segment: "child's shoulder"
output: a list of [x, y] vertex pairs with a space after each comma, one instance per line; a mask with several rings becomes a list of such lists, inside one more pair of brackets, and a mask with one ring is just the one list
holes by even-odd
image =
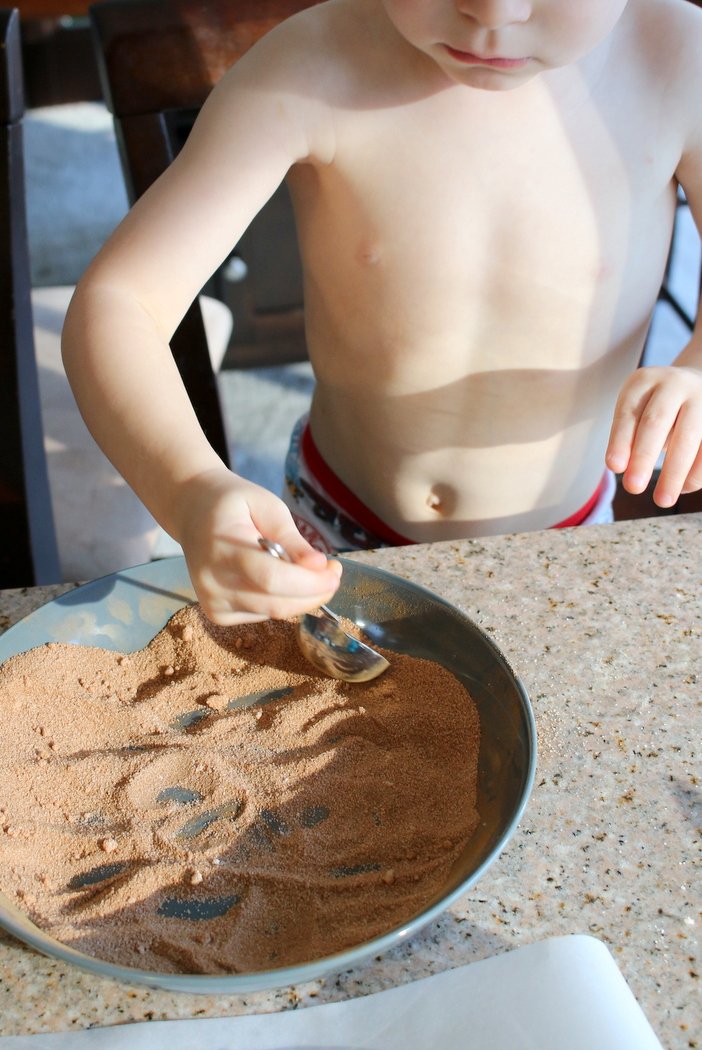
[[324, 0], [301, 10], [277, 24], [255, 43], [234, 66], [230, 73], [236, 72], [235, 79], [282, 84], [286, 79], [292, 90], [306, 84], [314, 95], [321, 95], [333, 84], [341, 84], [346, 76], [356, 79], [368, 53], [372, 32], [366, 15], [373, 10], [373, 0]]
[[224, 91], [247, 89], [269, 91], [283, 95], [299, 108], [321, 107], [326, 110], [356, 111], [366, 108], [383, 90], [383, 85], [397, 77], [381, 40], [384, 21], [379, 15], [379, 0], [325, 0], [300, 11], [279, 23], [262, 37], [235, 63], [224, 79]]
[[367, 14], [374, 10], [369, 0], [325, 0], [302, 9], [275, 25], [251, 49], [250, 53], [260, 57], [268, 53], [275, 54], [279, 57], [289, 56], [292, 61], [303, 58], [317, 65], [338, 62], [348, 55], [355, 56], [359, 48], [368, 43], [370, 28]]
[[690, 0], [631, 0], [620, 23], [624, 47], [616, 52], [618, 75], [624, 74], [628, 65], [631, 83], [640, 107], [655, 115], [657, 120], [665, 119], [673, 134], [679, 134], [682, 141], [688, 144], [699, 139], [699, 99], [702, 95], [702, 8]]
[[634, 12], [641, 17], [659, 24], [667, 24], [673, 27], [679, 26], [683, 27], [694, 25], [702, 16], [702, 11], [697, 0], [630, 0]]
[[671, 70], [684, 68], [689, 61], [698, 69], [702, 67], [700, 60], [702, 40], [702, 8], [690, 0], [632, 0], [628, 12], [635, 36], [636, 43], [644, 59], [654, 65], [660, 63]]
[[699, 118], [699, 100], [702, 94], [702, 8], [690, 0], [630, 0], [620, 25], [623, 50], [615, 52], [618, 74], [623, 72], [633, 91], [631, 105], [650, 119], [653, 133], [661, 136], [661, 152], [665, 142], [671, 143], [679, 158], [675, 174], [689, 196], [697, 193], [702, 161], [702, 129]]

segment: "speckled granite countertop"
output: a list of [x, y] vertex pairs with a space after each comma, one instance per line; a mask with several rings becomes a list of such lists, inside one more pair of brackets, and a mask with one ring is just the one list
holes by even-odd
[[[43, 958], [6, 935], [0, 935], [0, 1035], [72, 1030], [142, 1020], [265, 1012], [342, 999], [380, 990], [553, 935], [588, 932], [606, 941], [666, 1050], [702, 1047], [702, 1007], [700, 937], [702, 926], [702, 795], [699, 750], [702, 733], [702, 514], [366, 553], [357, 557], [427, 586], [464, 611], [495, 639], [524, 683], [533, 701], [539, 737], [539, 760], [534, 791], [518, 830], [500, 857], [467, 895], [411, 942], [355, 970], [294, 988], [235, 997], [177, 995], [118, 985]], [[0, 627], [4, 628], [66, 587], [0, 592]]]

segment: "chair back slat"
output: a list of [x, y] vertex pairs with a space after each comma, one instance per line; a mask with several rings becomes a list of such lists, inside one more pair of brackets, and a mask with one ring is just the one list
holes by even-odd
[[0, 89], [0, 120], [3, 125], [13, 124], [21, 120], [24, 112], [24, 99], [19, 16], [16, 9], [3, 7], [0, 11], [0, 47], [2, 51]]
[[0, 449], [0, 587], [18, 587], [61, 580], [48, 477], [34, 341], [31, 302], [31, 282], [26, 211], [22, 118], [24, 107], [19, 17], [17, 10], [0, 8]]
[[115, 129], [118, 148], [122, 161], [123, 173], [129, 200], [133, 202], [140, 197], [163, 172], [175, 157], [177, 150], [170, 125], [172, 117], [169, 112], [155, 112], [133, 115], [128, 118], [115, 120]]
[[321, 0], [151, 0], [110, 0], [91, 6], [93, 25], [100, 40], [99, 60], [103, 63], [107, 102], [112, 112], [121, 117], [156, 110], [200, 108], [213, 87], [230, 66], [261, 37], [283, 19]]

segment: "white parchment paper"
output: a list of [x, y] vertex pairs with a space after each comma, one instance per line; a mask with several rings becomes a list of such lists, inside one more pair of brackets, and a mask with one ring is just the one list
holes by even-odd
[[225, 1018], [150, 1022], [61, 1034], [0, 1037], [1, 1050], [242, 1050], [440, 1050], [663, 1050], [607, 948], [592, 936], [576, 935], [550, 939], [405, 985], [353, 1000], [264, 1015]]

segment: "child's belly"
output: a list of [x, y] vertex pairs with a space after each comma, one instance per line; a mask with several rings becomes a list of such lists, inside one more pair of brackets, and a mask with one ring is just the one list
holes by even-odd
[[[455, 356], [432, 353], [424, 371], [414, 370], [414, 376], [422, 375], [423, 385], [400, 382], [391, 367], [373, 367], [373, 358], [365, 358], [364, 382], [326, 383], [322, 367], [313, 402], [311, 426], [318, 448], [331, 467], [368, 507], [396, 531], [420, 541], [549, 527], [576, 512], [596, 490], [605, 468], [604, 457], [614, 403], [622, 379], [637, 364], [638, 347], [628, 353], [606, 354], [583, 368], [492, 368], [458, 376]], [[348, 368], [348, 375], [357, 377], [359, 369]], [[420, 357], [415, 345], [408, 356]]]

